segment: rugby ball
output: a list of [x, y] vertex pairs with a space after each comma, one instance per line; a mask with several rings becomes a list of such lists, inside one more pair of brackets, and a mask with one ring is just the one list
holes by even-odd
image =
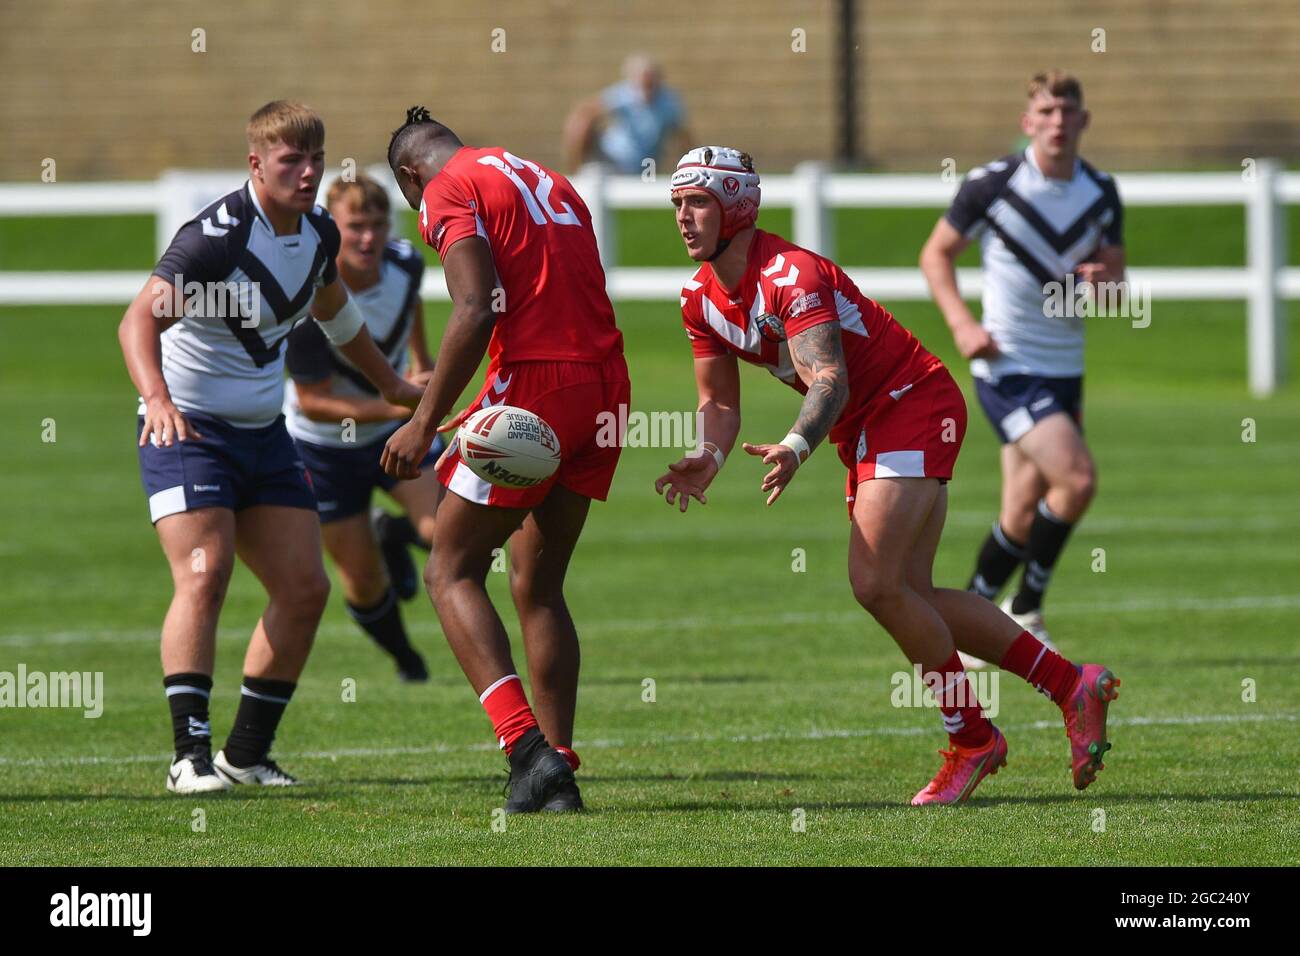
[[532, 412], [522, 408], [506, 405], [494, 405], [479, 410], [469, 417], [458, 430], [457, 439], [460, 457], [477, 476], [494, 485], [505, 488], [526, 488], [545, 480], [555, 473], [561, 461], [558, 438], [549, 424]]

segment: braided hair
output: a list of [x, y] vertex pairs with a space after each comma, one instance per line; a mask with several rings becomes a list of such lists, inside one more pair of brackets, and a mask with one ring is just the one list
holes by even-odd
[[398, 158], [418, 135], [425, 129], [436, 138], [446, 135], [455, 136], [449, 129], [433, 119], [428, 109], [422, 106], [414, 106], [407, 109], [405, 122], [392, 133], [387, 153], [390, 167], [396, 168]]

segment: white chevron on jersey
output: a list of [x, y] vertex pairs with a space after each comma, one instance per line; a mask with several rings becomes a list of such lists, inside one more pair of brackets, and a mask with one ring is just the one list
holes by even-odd
[[816, 325], [838, 323], [856, 409], [864, 408], [878, 392], [920, 381], [940, 364], [880, 305], [864, 295], [836, 264], [764, 230], [756, 230], [747, 261], [747, 279], [734, 289], [724, 286], [706, 263], [682, 286], [682, 320], [696, 360], [731, 355], [763, 368], [776, 378], [799, 391], [804, 391], [790, 354], [789, 339]]
[[[799, 278], [799, 269], [794, 263], [790, 263], [788, 273], [773, 279], [773, 286], [778, 287], [792, 286]], [[768, 268], [761, 273], [768, 277], [776, 275], [784, 270], [786, 266], [784, 255], [778, 254]]]
[[861, 311], [853, 301], [849, 299], [836, 288], [835, 293], [836, 308], [841, 328], [852, 332], [866, 338], [870, 336], [862, 320]]
[[700, 298], [701, 313], [711, 329], [736, 348], [755, 355], [761, 352], [761, 337], [757, 327], [751, 323], [744, 329], [728, 321], [715, 304], [706, 295]]
[[514, 373], [502, 380], [499, 376], [493, 383], [492, 388], [490, 393], [485, 393], [480, 407], [484, 408], [493, 406], [503, 404], [505, 400], [505, 392], [511, 383]]
[[[260, 206], [250, 183], [209, 204], [180, 228], [152, 273], [168, 282], [226, 290], [216, 309], [206, 302], [162, 332], [160, 343], [163, 375], [174, 402], [181, 411], [213, 416], [238, 427], [255, 428], [273, 424], [280, 413], [283, 400], [283, 344], [296, 320], [308, 316], [315, 291], [337, 276], [333, 260], [338, 248], [338, 230], [320, 206], [298, 217], [297, 232], [277, 236]], [[209, 292], [205, 299], [218, 298]]]
[[999, 348], [996, 358], [971, 361], [974, 376], [995, 381], [1004, 375], [1027, 374], [1067, 377], [1083, 374], [1084, 322], [1079, 316], [1051, 316], [1044, 305], [1053, 283], [1060, 283], [1102, 245], [1122, 242], [1122, 208], [1112, 178], [1079, 159], [1069, 180], [1046, 177], [1031, 146], [1021, 152], [970, 171], [945, 218], [967, 238], [980, 240], [984, 271], [983, 324]]
[[[348, 291], [361, 313], [373, 340], [399, 374], [405, 374], [408, 363], [408, 346], [414, 319], [414, 300], [418, 298], [419, 271], [406, 267], [406, 263], [419, 255], [405, 239], [388, 242], [382, 256], [379, 282], [364, 289]], [[358, 422], [349, 441], [343, 441], [339, 423], [313, 421], [303, 413], [298, 401], [297, 386], [290, 380], [287, 384], [283, 409], [290, 434], [300, 440], [328, 447], [344, 447], [369, 444], [392, 432], [399, 423], [392, 421]], [[328, 345], [329, 353], [334, 366], [330, 389], [336, 394], [355, 398], [373, 396], [373, 386], [363, 386], [364, 378], [354, 364], [333, 345]], [[289, 349], [295, 348], [291, 337]]]

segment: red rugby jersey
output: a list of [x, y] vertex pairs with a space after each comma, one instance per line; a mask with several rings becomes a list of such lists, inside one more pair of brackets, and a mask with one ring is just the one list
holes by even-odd
[[420, 236], [443, 257], [458, 240], [479, 234], [489, 243], [504, 302], [488, 348], [493, 368], [504, 362], [541, 360], [599, 362], [622, 349], [622, 339], [608, 295], [589, 210], [567, 178], [500, 148], [462, 147], [426, 186], [419, 213]]
[[721, 285], [709, 264], [704, 263], [682, 289], [681, 303], [684, 325], [696, 357], [722, 356], [730, 353], [747, 362], [767, 368], [770, 373], [803, 394], [808, 390], [793, 367], [786, 340], [811, 327], [829, 321], [839, 325], [849, 376], [850, 398], [829, 437], [834, 443], [855, 438], [855, 424], [873, 397], [919, 382], [943, 365], [881, 305], [864, 295], [836, 263], [765, 231], [756, 230], [748, 255], [747, 269], [734, 296]]

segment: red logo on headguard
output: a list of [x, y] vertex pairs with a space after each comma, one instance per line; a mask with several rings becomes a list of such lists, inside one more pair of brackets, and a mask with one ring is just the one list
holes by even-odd
[[724, 193], [729, 197], [733, 197], [740, 191], [740, 183], [738, 179], [729, 175], [723, 181], [722, 185]]

